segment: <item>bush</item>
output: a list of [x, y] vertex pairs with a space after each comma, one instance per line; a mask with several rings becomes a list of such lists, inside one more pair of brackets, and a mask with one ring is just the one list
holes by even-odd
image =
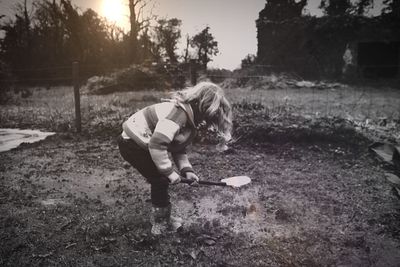
[[90, 93], [97, 94], [106, 94], [118, 91], [135, 91], [149, 89], [154, 89], [158, 90], [163, 89], [178, 89], [184, 87], [186, 79], [183, 69], [179, 65], [159, 64], [155, 64], [149, 66], [133, 65], [127, 68], [118, 70], [108, 75], [99, 77], [99, 76], [90, 77], [86, 84], [86, 88]]
[[0, 104], [4, 104], [8, 102], [12, 97], [11, 86], [12, 88], [12, 75], [9, 68], [4, 62], [0, 61]]

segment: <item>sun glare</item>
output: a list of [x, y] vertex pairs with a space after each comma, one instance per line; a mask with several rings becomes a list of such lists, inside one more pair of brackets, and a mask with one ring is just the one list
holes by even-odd
[[102, 10], [103, 16], [105, 16], [107, 20], [113, 23], [115, 23], [119, 26], [124, 26], [125, 20], [125, 11], [126, 7], [123, 0], [103, 0], [102, 3]]

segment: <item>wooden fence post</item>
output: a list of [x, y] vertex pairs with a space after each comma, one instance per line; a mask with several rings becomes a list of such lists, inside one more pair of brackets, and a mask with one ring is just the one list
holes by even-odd
[[81, 120], [80, 101], [80, 94], [79, 90], [80, 85], [79, 78], [79, 62], [75, 61], [74, 61], [72, 65], [72, 73], [74, 90], [75, 110], [75, 122], [76, 130], [79, 134], [81, 131]]

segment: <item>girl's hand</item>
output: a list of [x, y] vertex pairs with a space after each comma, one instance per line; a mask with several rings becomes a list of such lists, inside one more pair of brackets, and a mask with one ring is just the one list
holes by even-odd
[[186, 178], [193, 181], [193, 182], [189, 184], [192, 186], [198, 186], [199, 178], [195, 173], [191, 172], [188, 172], [184, 175], [186, 175]]

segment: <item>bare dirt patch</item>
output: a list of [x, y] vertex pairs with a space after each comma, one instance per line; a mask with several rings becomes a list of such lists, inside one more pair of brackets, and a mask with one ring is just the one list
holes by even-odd
[[[170, 265], [194, 266], [324, 266], [328, 265], [355, 266], [396, 266], [400, 260], [400, 203], [392, 193], [379, 164], [368, 152], [365, 140], [353, 135], [351, 131], [337, 132], [321, 131], [313, 139], [314, 130], [306, 131], [307, 135], [298, 135], [299, 130], [293, 131], [294, 135], [283, 124], [277, 123], [272, 127], [243, 128], [237, 134], [243, 137], [224, 153], [217, 152], [214, 145], [195, 144], [190, 151], [192, 163], [202, 179], [215, 180], [236, 175], [248, 175], [253, 179], [251, 184], [239, 189], [206, 186], [195, 188], [182, 184], [171, 188], [172, 199], [177, 213], [184, 219], [186, 226], [182, 232], [155, 239], [149, 235], [149, 187], [138, 173], [125, 164], [119, 154], [113, 137], [75, 136], [68, 134], [59, 134], [37, 144], [28, 144], [1, 154], [0, 219], [0, 266], [143, 266]], [[342, 137], [336, 142], [327, 136], [332, 133]]]

